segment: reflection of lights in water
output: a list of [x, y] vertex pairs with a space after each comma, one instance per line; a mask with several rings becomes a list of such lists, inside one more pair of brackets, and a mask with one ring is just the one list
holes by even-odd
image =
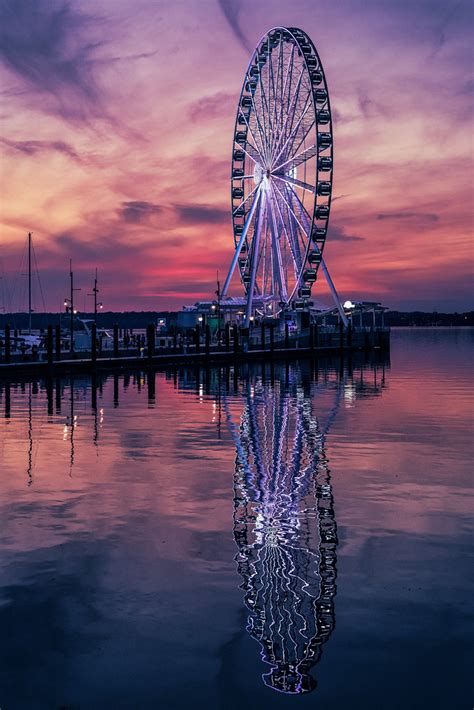
[[335, 624], [333, 598], [336, 591], [336, 551], [337, 537], [329, 470], [324, 448], [324, 436], [312, 411], [311, 402], [300, 387], [291, 387], [291, 391], [281, 391], [278, 382], [273, 389], [258, 383], [249, 388], [239, 426], [235, 425], [227, 407], [227, 417], [237, 450], [234, 486], [234, 537], [239, 549], [236, 559], [249, 612], [247, 631], [260, 643], [262, 660], [271, 667], [262, 677], [266, 685], [281, 692], [297, 694], [311, 691], [317, 684], [309, 671], [320, 659], [322, 645], [329, 637]]
[[354, 406], [356, 398], [356, 391], [354, 385], [348, 382], [344, 384], [344, 388], [343, 392], [345, 408], [349, 408]]
[[200, 383], [199, 386], [199, 402], [201, 403], [203, 402], [204, 392], [204, 387], [202, 383]]
[[102, 425], [104, 421], [104, 410], [102, 407], [99, 411], [99, 424]]

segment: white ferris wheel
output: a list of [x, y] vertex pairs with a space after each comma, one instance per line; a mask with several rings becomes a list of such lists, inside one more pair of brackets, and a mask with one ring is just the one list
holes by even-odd
[[250, 60], [239, 99], [233, 139], [231, 185], [233, 232], [235, 250], [221, 296], [226, 298], [232, 277], [237, 266], [246, 296], [245, 326], [254, 317], [274, 317], [283, 310], [307, 308], [320, 267], [325, 275], [339, 310], [345, 316], [323, 259], [323, 251], [327, 236], [332, 193], [333, 153], [332, 121], [328, 90], [322, 64], [314, 45], [306, 33], [299, 29], [278, 27], [271, 30], [261, 39]]

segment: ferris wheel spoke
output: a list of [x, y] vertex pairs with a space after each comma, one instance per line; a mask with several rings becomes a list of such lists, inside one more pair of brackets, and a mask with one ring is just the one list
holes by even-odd
[[257, 147], [256, 149], [263, 160], [263, 148], [261, 144], [259, 147], [259, 141], [257, 141], [256, 135], [255, 135], [245, 114], [242, 110], [242, 108], [240, 108], [240, 112], [244, 119], [247, 127], [251, 134], [254, 142]]
[[233, 215], [235, 215], [238, 210], [250, 199], [259, 188], [260, 185], [256, 185], [243, 201], [233, 210]]
[[311, 232], [311, 226], [312, 220], [310, 215], [304, 206], [303, 202], [299, 198], [297, 194], [290, 185], [286, 187], [286, 188], [290, 195], [292, 201], [296, 199], [301, 216], [306, 228]]
[[[277, 198], [276, 199], [276, 204], [282, 227], [286, 237], [287, 243], [290, 249], [290, 254], [296, 281], [298, 281], [301, 268], [301, 256], [298, 244], [298, 238], [294, 231], [291, 216], [286, 207], [286, 212], [288, 213], [288, 217], [286, 221]], [[282, 208], [285, 209], [286, 205]]]
[[280, 89], [279, 84], [281, 83], [282, 61], [282, 49], [283, 43], [280, 42], [277, 60], [276, 85], [275, 89], [275, 82], [273, 85], [273, 121], [274, 131], [272, 137], [272, 151], [273, 149], [273, 142], [275, 139], [276, 130], [278, 125], [278, 108], [277, 93]]
[[287, 133], [287, 127], [290, 120], [292, 125], [294, 118], [294, 111], [299, 93], [302, 81], [304, 69], [304, 65], [300, 72], [294, 94], [291, 100], [290, 105], [287, 110], [287, 115], [285, 121], [279, 134], [276, 142], [275, 149], [275, 153], [279, 148], [282, 140], [284, 140]]
[[288, 175], [283, 175], [275, 173], [271, 173], [273, 177], [286, 183], [294, 185], [306, 190], [314, 194], [316, 193], [316, 188], [315, 186], [299, 180], [292, 177]]
[[263, 162], [265, 162], [267, 158], [268, 148], [267, 144], [266, 139], [265, 131], [262, 131], [262, 128], [257, 108], [255, 101], [255, 96], [253, 95], [251, 96], [255, 119], [260, 137], [260, 141], [262, 146], [262, 156], [264, 156]]
[[251, 260], [251, 269], [249, 289], [247, 292], [247, 301], [245, 319], [248, 324], [252, 310], [252, 306], [254, 294], [257, 269], [259, 250], [262, 217], [265, 206], [266, 199], [264, 193], [260, 191], [260, 205], [254, 225], [254, 236], [251, 245], [251, 251], [252, 255]]
[[286, 301], [288, 297], [286, 285], [286, 280], [284, 276], [280, 245], [278, 238], [278, 231], [275, 216], [271, 199], [269, 200], [270, 220], [270, 227], [272, 238], [273, 268], [273, 273], [276, 278], [280, 299]]
[[301, 100], [300, 94], [302, 85], [299, 86], [298, 94], [294, 96], [296, 99], [290, 110], [291, 115], [290, 120], [286, 127], [284, 134], [282, 137], [285, 142], [291, 137], [297, 133], [292, 130], [295, 123], [299, 126], [305, 116], [310, 105], [312, 106], [312, 91], [311, 86], [305, 86], [307, 92], [305, 95], [304, 100]]
[[[245, 148], [242, 144], [236, 142], [235, 140], [236, 145], [238, 145], [241, 150], [256, 164], [260, 164], [258, 158], [260, 154], [256, 151], [253, 151], [253, 148], [247, 143]], [[252, 152], [254, 152], [253, 156]]]
[[285, 223], [275, 191], [272, 184], [271, 188], [274, 196], [274, 203], [276, 207], [280, 221], [288, 243], [290, 247], [290, 251], [294, 266], [295, 278], [298, 279], [301, 268], [301, 256], [298, 247], [297, 242], [290, 230], [291, 236], [288, 234], [287, 227]]
[[300, 228], [302, 233], [305, 234], [308, 239], [310, 238], [310, 229], [305, 229], [299, 220], [295, 212], [294, 211], [291, 203], [280, 190], [276, 184], [275, 187], [282, 198], [287, 207], [290, 211]]
[[274, 171], [281, 171], [282, 168], [288, 165], [290, 169], [296, 167], [304, 162], [309, 160], [317, 155], [317, 148], [316, 143], [300, 152], [293, 157], [286, 160], [282, 163], [273, 168]]
[[295, 252], [299, 255], [298, 259], [300, 266], [300, 270], [297, 277], [298, 279], [301, 273], [301, 268], [304, 262], [307, 242], [307, 237], [290, 206], [289, 202], [285, 202], [285, 204], [290, 232], [292, 236], [292, 242]]
[[295, 141], [296, 135], [292, 141], [287, 152], [288, 156], [292, 154], [298, 154], [302, 145], [303, 145], [309, 133], [315, 125], [315, 120], [313, 119], [310, 125], [304, 131], [302, 136], [296, 148], [293, 148]]
[[[261, 118], [262, 134], [265, 147], [265, 153], [266, 159], [268, 162], [269, 150], [269, 138], [268, 115], [268, 100], [264, 85], [263, 73], [265, 65], [258, 70], [258, 83], [260, 104], [259, 109]], [[255, 106], [255, 98], [257, 93], [256, 91], [253, 98]], [[256, 108], [256, 116], [260, 115], [259, 114]]]
[[[272, 140], [274, 133], [274, 128], [275, 124], [272, 117], [274, 115], [276, 102], [276, 98], [275, 79], [273, 61], [273, 54], [274, 53], [270, 52], [269, 57], [269, 69], [271, 82], [271, 86], [273, 98], [273, 107], [270, 103], [270, 116], [269, 114], [270, 122], [270, 126], [272, 127], [271, 140]], [[270, 98], [270, 86], [269, 88], [269, 100]]]
[[[281, 107], [279, 125], [281, 131], [283, 124], [283, 117], [285, 113], [284, 107], [285, 105], [285, 98], [288, 81], [290, 74], [290, 69], [292, 69], [294, 60], [294, 55], [296, 46], [293, 43], [292, 46], [289, 57], [286, 72], [285, 79], [281, 94]], [[290, 91], [288, 89], [288, 96], [290, 95]], [[291, 78], [290, 80], [290, 86], [291, 84]]]
[[[300, 215], [301, 223], [298, 219], [300, 226], [302, 221], [303, 223], [303, 229], [304, 233], [309, 235], [311, 232], [312, 220], [309, 214], [303, 204], [294, 190], [289, 186], [285, 186], [288, 193], [289, 201], [293, 208], [293, 202], [296, 201], [296, 205]], [[292, 210], [294, 215], [296, 213]]]
[[[252, 154], [256, 157], [258, 156], [262, 161], [263, 157], [259, 150], [247, 139], [246, 144], [246, 149]], [[259, 162], [258, 159], [254, 162]]]
[[[272, 132], [271, 121], [270, 93], [271, 68], [272, 62], [271, 57], [270, 38], [268, 35], [267, 46], [267, 65], [268, 82], [267, 86], [268, 108], [268, 125], [269, 129], [268, 142], [269, 148], [270, 150]], [[271, 155], [269, 151], [269, 156]]]
[[[294, 64], [294, 56], [296, 47], [293, 43], [288, 62], [287, 71], [285, 79], [285, 83], [282, 94], [281, 111], [279, 125], [279, 135], [282, 133], [285, 119], [288, 114], [291, 95], [291, 89]], [[287, 102], [284, 101], [287, 96]]]
[[269, 154], [269, 142], [267, 134], [268, 130], [266, 118], [266, 114], [268, 113], [268, 104], [263, 83], [262, 74], [261, 69], [258, 74], [259, 78], [260, 95], [261, 99], [262, 118], [264, 131], [264, 141], [266, 148], [266, 157], [268, 162]]
[[304, 137], [315, 124], [315, 120], [310, 115], [311, 123], [307, 127], [302, 119], [306, 119], [306, 115], [312, 106], [312, 89], [310, 87], [301, 108], [301, 106], [298, 107], [298, 114], [295, 109], [295, 118], [297, 122], [297, 130], [292, 130], [294, 121], [293, 118], [290, 127], [290, 135], [288, 136], [290, 140], [289, 146], [286, 152], [288, 156], [292, 150], [293, 144], [297, 137], [301, 125], [303, 137], [301, 139], [299, 145], [304, 141]]
[[280, 157], [283, 152], [284, 152], [287, 145], [290, 140], [294, 141], [294, 137], [298, 131], [302, 121], [309, 109], [311, 105], [310, 99], [311, 95], [311, 92], [309, 92], [305, 103], [305, 108], [293, 129], [293, 121], [290, 128], [290, 133], [286, 139], [278, 154], [274, 159], [276, 162]]

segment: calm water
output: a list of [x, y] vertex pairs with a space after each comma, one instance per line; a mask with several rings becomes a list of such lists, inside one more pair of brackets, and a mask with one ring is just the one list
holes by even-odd
[[470, 586], [472, 419], [471, 371], [474, 340], [472, 330], [394, 330], [390, 363], [354, 361], [348, 369], [321, 362], [317, 370], [306, 363], [245, 368], [239, 371], [183, 369], [177, 372], [59, 380], [1, 386], [0, 455], [0, 704], [2, 710], [49, 708], [319, 708], [471, 708]]

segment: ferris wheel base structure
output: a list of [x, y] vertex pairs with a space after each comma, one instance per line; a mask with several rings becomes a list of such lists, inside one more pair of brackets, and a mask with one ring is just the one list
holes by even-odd
[[247, 328], [252, 320], [278, 317], [289, 311], [305, 311], [311, 308], [311, 293], [320, 269], [325, 278], [341, 319], [347, 328], [348, 321], [323, 257], [323, 252], [327, 236], [332, 192], [333, 160], [332, 120], [328, 89], [321, 61], [314, 45], [306, 33], [298, 28], [276, 27], [263, 36], [252, 55], [245, 75], [237, 109], [232, 148], [231, 194], [234, 253], [220, 298], [224, 307], [233, 275], [238, 268], [245, 293], [245, 310], [243, 324]]

